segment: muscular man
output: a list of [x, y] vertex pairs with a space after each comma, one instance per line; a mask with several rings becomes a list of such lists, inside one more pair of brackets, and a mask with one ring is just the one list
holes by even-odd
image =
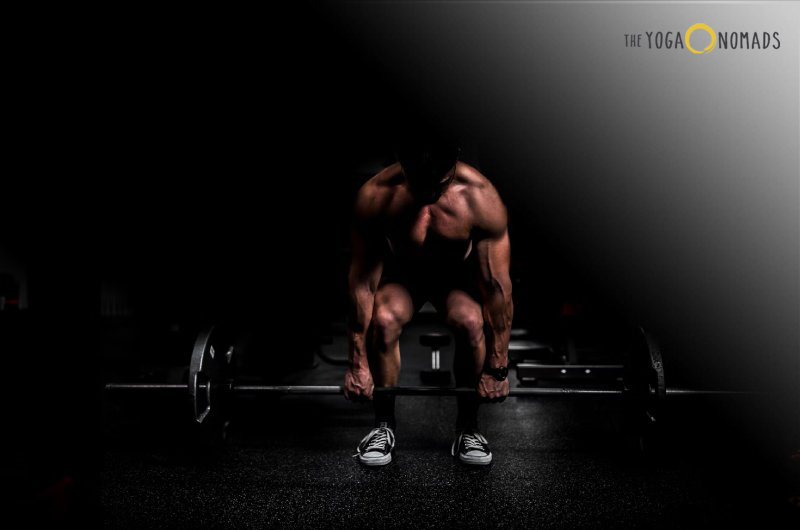
[[[349, 273], [349, 289], [351, 302], [349, 366], [345, 375], [345, 396], [349, 399], [373, 399], [374, 386], [397, 386], [401, 362], [399, 339], [402, 329], [426, 300], [430, 301], [454, 333], [456, 346], [454, 370], [457, 386], [476, 388], [474, 396], [458, 396], [458, 414], [451, 454], [467, 464], [489, 464], [493, 458], [485, 437], [478, 432], [477, 412], [480, 401], [500, 402], [508, 396], [507, 351], [513, 310], [509, 272], [510, 250], [506, 210], [495, 188], [478, 170], [458, 160], [459, 148], [441, 140], [418, 140], [398, 146], [396, 163], [379, 172], [362, 186], [356, 197], [352, 238], [352, 260]], [[375, 426], [358, 444], [358, 460], [367, 465], [383, 465], [390, 462], [395, 441], [394, 395], [374, 394]]]

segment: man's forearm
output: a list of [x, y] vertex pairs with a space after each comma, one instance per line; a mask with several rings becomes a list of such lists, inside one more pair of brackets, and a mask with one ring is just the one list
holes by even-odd
[[485, 325], [488, 329], [486, 335], [486, 366], [493, 367], [508, 366], [508, 347], [513, 316], [513, 302], [511, 297], [510, 288], [504, 289], [497, 287], [493, 287], [485, 291], [483, 308]]
[[356, 369], [368, 366], [366, 340], [367, 331], [370, 324], [373, 308], [375, 292], [368, 285], [360, 285], [351, 289], [351, 309], [348, 321], [349, 361], [351, 369]]

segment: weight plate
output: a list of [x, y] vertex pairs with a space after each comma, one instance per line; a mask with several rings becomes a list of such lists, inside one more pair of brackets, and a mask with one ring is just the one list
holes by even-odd
[[223, 414], [220, 408], [224, 405], [223, 389], [230, 385], [234, 349], [233, 345], [227, 338], [221, 327], [212, 326], [199, 333], [195, 342], [190, 362], [188, 387], [192, 398], [195, 419], [198, 424], [208, 421], [209, 414], [219, 415]]
[[656, 423], [661, 413], [667, 395], [664, 374], [662, 353], [659, 345], [653, 335], [641, 328], [640, 329], [646, 344], [648, 357], [649, 367], [646, 373], [647, 377], [647, 396], [645, 412], [648, 420], [652, 423]]
[[666, 392], [666, 388], [662, 355], [660, 346], [652, 334], [639, 327], [628, 349], [624, 371], [623, 382], [628, 430], [634, 446], [643, 451], [654, 445], [657, 440]]

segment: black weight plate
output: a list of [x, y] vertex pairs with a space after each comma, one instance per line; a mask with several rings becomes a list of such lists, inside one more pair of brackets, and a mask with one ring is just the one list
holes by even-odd
[[626, 413], [629, 433], [634, 447], [643, 451], [657, 444], [658, 435], [663, 408], [666, 397], [666, 389], [662, 353], [657, 341], [652, 334], [640, 327], [629, 346], [624, 371], [623, 381]]
[[222, 328], [218, 326], [212, 326], [199, 333], [194, 345], [189, 368], [189, 388], [194, 407], [194, 416], [197, 423], [207, 422], [210, 415], [221, 415], [221, 407], [224, 403], [222, 392], [230, 380], [232, 358], [234, 350], [232, 342], [228, 340]]

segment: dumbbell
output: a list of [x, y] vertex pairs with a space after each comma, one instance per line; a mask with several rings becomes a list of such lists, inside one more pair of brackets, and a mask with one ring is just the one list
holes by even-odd
[[448, 333], [438, 332], [430, 332], [421, 335], [419, 341], [421, 345], [431, 348], [431, 370], [420, 370], [420, 376], [421, 382], [426, 385], [439, 386], [449, 385], [451, 380], [451, 375], [449, 370], [441, 370], [440, 365], [440, 349], [449, 345], [451, 341], [451, 337]]

